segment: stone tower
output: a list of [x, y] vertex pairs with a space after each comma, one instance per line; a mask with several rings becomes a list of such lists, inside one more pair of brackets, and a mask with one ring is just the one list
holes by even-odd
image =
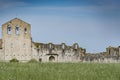
[[26, 61], [30, 60], [32, 56], [30, 55], [32, 55], [31, 48], [32, 41], [31, 40], [31, 25], [17, 18], [15, 18], [2, 25], [2, 35], [3, 45], [2, 45], [4, 53], [4, 57], [5, 61], [8, 61], [14, 58], [18, 59], [20, 61]]

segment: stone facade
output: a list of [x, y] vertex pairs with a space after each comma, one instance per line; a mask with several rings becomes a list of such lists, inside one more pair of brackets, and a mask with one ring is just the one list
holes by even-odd
[[32, 56], [31, 50], [32, 50], [31, 46], [32, 42], [31, 37], [31, 28], [30, 24], [27, 23], [17, 18], [14, 19], [2, 25], [2, 46], [4, 54], [4, 60], [7, 61], [11, 60], [13, 58], [18, 58], [16, 59], [23, 61], [32, 59], [31, 58], [31, 54]]
[[80, 47], [79, 47], [77, 43], [73, 44], [73, 46], [68, 46], [64, 43], [60, 44], [56, 44], [48, 43], [49, 44], [37, 43], [33, 42], [32, 46], [33, 56], [32, 54], [33, 58], [35, 58], [37, 60], [45, 62], [53, 61], [54, 62], [76, 62], [80, 61], [80, 56], [85, 55], [85, 49], [84, 49]]
[[49, 44], [40, 43], [32, 41], [31, 32], [31, 26], [30, 24], [23, 21], [17, 18], [15, 18], [2, 25], [2, 39], [0, 39], [0, 61], [7, 61], [7, 62], [15, 58], [21, 62], [26, 62], [32, 59], [36, 59], [37, 61], [44, 62], [119, 62], [120, 51], [120, 47], [114, 48], [116, 47], [110, 47], [106, 48], [106, 52], [98, 53], [99, 54], [94, 54], [86, 53], [86, 49], [85, 49], [81, 47], [76, 43], [75, 43], [71, 46], [69, 46], [64, 43], [59, 44], [47, 43]]
[[87, 54], [83, 57], [81, 57], [82, 62], [98, 62], [111, 63], [116, 63], [120, 62], [120, 46], [118, 47], [114, 47], [108, 46], [110, 47], [106, 48], [106, 52], [95, 53], [91, 54], [92, 53], [85, 53]]

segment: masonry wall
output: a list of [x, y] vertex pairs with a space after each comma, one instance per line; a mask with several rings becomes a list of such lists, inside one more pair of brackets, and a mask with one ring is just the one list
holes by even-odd
[[75, 49], [71, 48], [69, 49], [65, 49], [64, 52], [62, 48], [58, 49], [60, 48], [53, 48], [50, 52], [49, 45], [48, 43], [48, 47], [44, 48], [43, 47], [42, 49], [40, 44], [37, 48], [33, 43], [32, 45], [32, 49], [33, 57], [32, 58], [36, 59], [38, 61], [46, 62], [50, 62], [52, 61], [50, 61], [50, 57], [54, 57], [54, 60], [52, 62], [75, 62], [80, 62], [81, 50], [81, 48]]
[[[20, 20], [16, 18], [8, 22], [3, 25], [2, 26], [2, 35], [3, 43], [3, 47], [4, 57], [5, 55], [4, 60], [7, 61], [8, 61], [14, 58], [16, 58], [21, 61], [23, 61], [30, 60], [31, 58], [31, 53], [32, 55], [31, 50], [31, 28], [29, 24], [25, 23], [25, 22]], [[19, 26], [19, 34], [16, 34], [16, 26]], [[12, 27], [11, 28], [11, 34], [8, 34], [8, 26]], [[27, 31], [25, 34], [24, 30], [26, 27]]]
[[[87, 53], [86, 55], [86, 50], [78, 46], [78, 44], [76, 43], [71, 46], [67, 46], [65, 43], [59, 44], [54, 44], [50, 43], [46, 44], [40, 43], [36, 43], [32, 41], [31, 32], [31, 28], [30, 24], [27, 23], [17, 18], [15, 18], [2, 25], [2, 39], [0, 39], [0, 61], [9, 61], [14, 58], [18, 59], [21, 62], [28, 61], [32, 59], [36, 59], [37, 61], [44, 62], [105, 62], [107, 63], [120, 62], [120, 46], [118, 47], [108, 47], [106, 50], [106, 52], [104, 52], [96, 54], [91, 54]], [[2, 48], [1, 46], [2, 44]]]
[[4, 56], [5, 58], [3, 51], [3, 49], [0, 49], [0, 61], [4, 61]]

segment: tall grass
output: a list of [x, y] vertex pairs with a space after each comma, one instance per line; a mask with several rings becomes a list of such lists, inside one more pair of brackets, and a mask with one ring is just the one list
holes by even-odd
[[120, 64], [110, 63], [112, 64], [98, 63], [0, 63], [0, 80], [120, 80]]

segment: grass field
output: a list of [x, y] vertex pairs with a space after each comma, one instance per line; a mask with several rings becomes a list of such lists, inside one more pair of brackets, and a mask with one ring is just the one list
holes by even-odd
[[0, 63], [0, 80], [120, 80], [120, 64], [110, 63], [112, 64], [94, 63]]

